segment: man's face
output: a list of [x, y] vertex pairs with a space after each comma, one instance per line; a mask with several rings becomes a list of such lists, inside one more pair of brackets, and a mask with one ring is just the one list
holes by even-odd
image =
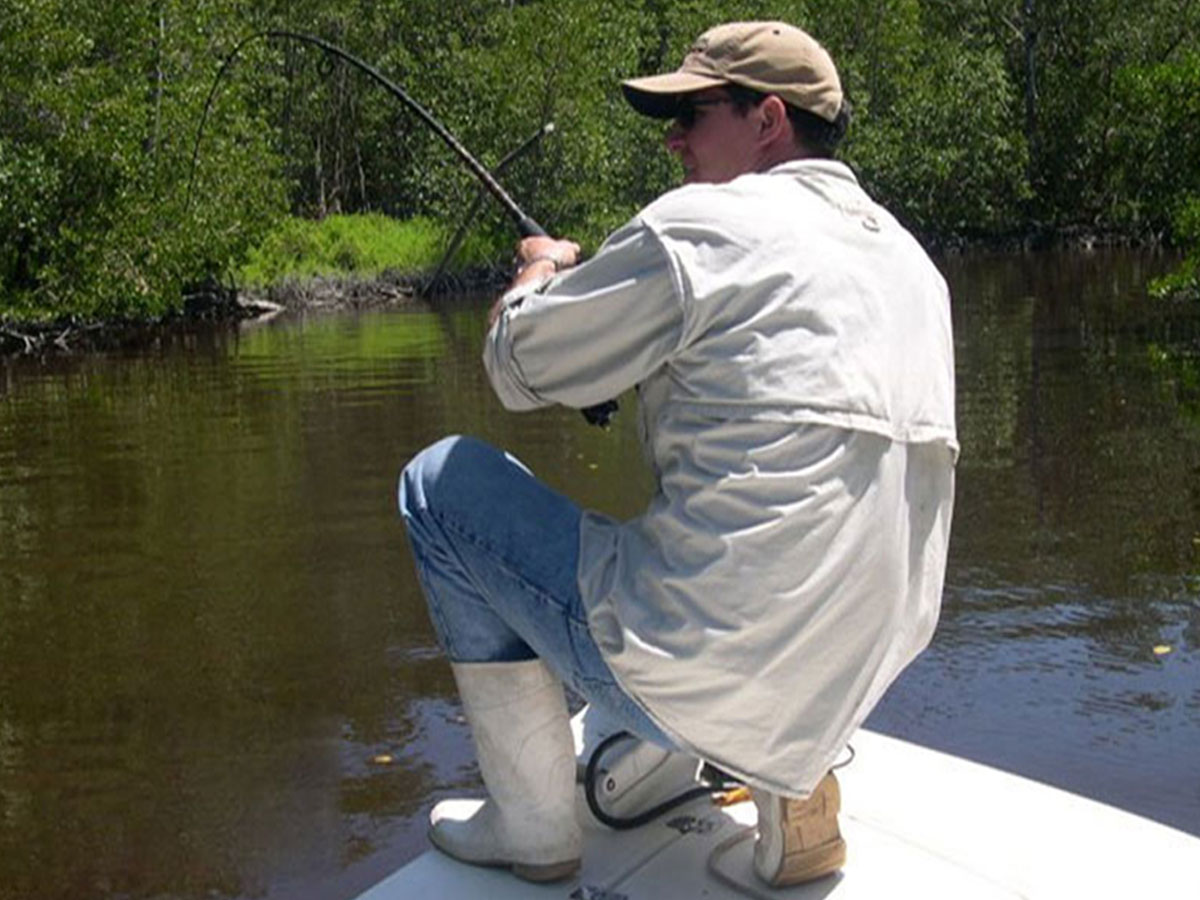
[[680, 112], [666, 134], [665, 140], [668, 150], [679, 157], [685, 171], [684, 183], [722, 183], [754, 170], [757, 157], [757, 118], [753, 107], [744, 115], [738, 112], [723, 88], [713, 88], [685, 96], [682, 100]]

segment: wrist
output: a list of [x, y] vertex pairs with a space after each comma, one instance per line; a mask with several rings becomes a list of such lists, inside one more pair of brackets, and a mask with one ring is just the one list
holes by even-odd
[[535, 266], [541, 266], [544, 268], [548, 265], [554, 273], [561, 271], [565, 266], [562, 260], [558, 255], [550, 253], [543, 253], [535, 255], [522, 263], [519, 267], [517, 273], [519, 275], [524, 273]]

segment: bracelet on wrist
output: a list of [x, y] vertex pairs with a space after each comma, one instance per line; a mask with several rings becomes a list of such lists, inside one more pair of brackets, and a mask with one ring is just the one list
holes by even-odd
[[543, 262], [548, 262], [552, 264], [555, 273], [559, 272], [562, 267], [561, 260], [556, 255], [550, 254], [537, 254], [522, 264], [518, 270], [518, 274], [522, 273], [529, 268], [538, 263]]

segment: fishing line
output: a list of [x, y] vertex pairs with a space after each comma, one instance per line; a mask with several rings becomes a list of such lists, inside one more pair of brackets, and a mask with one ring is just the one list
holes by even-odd
[[[513, 221], [521, 238], [549, 235], [532, 217], [526, 214], [496, 180], [458, 140], [452, 133], [404, 90], [369, 64], [330, 42], [310, 34], [280, 29], [271, 29], [254, 33], [239, 41], [218, 71], [208, 94], [196, 135], [184, 209], [185, 215], [189, 208], [196, 174], [201, 137], [221, 79], [245, 46], [253, 40], [278, 38], [299, 41], [316, 47], [349, 63], [371, 77], [412, 111], [440, 137], [498, 201]], [[610, 400], [580, 410], [588, 424], [605, 427], [618, 408], [617, 400]]]
[[[462, 218], [429, 282], [430, 286], [437, 285], [454, 255], [460, 246], [486, 197], [483, 187], [477, 189], [477, 194], [467, 212]], [[545, 136], [553, 132], [554, 124], [549, 121], [502, 158], [494, 168], [495, 175], [499, 175], [511, 163], [540, 141]]]
[[221, 79], [245, 46], [253, 40], [272, 38], [290, 39], [313, 45], [351, 64], [375, 80], [410, 109], [435, 132], [495, 197], [513, 220], [521, 237], [547, 236], [547, 232], [533, 219], [524, 212], [504, 189], [452, 133], [404, 90], [369, 64], [339, 47], [314, 35], [277, 29], [253, 33], [238, 43], [220, 68], [210, 89], [195, 139], [185, 210], [189, 208], [203, 130]]

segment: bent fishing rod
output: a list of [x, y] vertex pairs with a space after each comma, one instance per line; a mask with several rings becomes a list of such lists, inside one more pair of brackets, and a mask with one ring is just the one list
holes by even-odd
[[260, 39], [288, 39], [310, 44], [351, 64], [375, 80], [410, 109], [437, 134], [500, 203], [508, 215], [512, 218], [521, 237], [547, 236], [547, 232], [533, 219], [524, 212], [496, 180], [462, 144], [454, 135], [403, 89], [366, 62], [328, 41], [310, 34], [279, 29], [272, 29], [254, 33], [241, 40], [233, 49], [217, 74], [207, 98], [193, 149], [192, 168], [185, 210], [190, 206], [191, 191], [197, 163], [201, 135], [220, 81], [245, 46], [252, 41]]
[[[190, 209], [190, 201], [196, 170], [201, 136], [221, 79], [245, 46], [252, 41], [262, 39], [289, 39], [312, 45], [352, 65], [372, 78], [410, 109], [437, 134], [498, 201], [513, 221], [521, 237], [548, 236], [547, 232], [531, 217], [524, 212], [486, 169], [472, 156], [455, 136], [404, 90], [369, 64], [334, 44], [311, 34], [280, 29], [271, 29], [251, 34], [239, 42], [219, 69], [207, 98], [194, 144], [191, 170], [184, 210]], [[581, 410], [586, 421], [591, 425], [606, 426], [619, 406], [615, 400], [610, 400]]]
[[[463, 216], [456, 230], [448, 244], [433, 274], [429, 280], [430, 285], [438, 284], [448, 265], [464, 239], [471, 224], [487, 196], [481, 184], [471, 205]], [[494, 175], [499, 176], [510, 163], [517, 159], [544, 137], [553, 132], [555, 127], [553, 122], [547, 122], [501, 159], [494, 168]]]

